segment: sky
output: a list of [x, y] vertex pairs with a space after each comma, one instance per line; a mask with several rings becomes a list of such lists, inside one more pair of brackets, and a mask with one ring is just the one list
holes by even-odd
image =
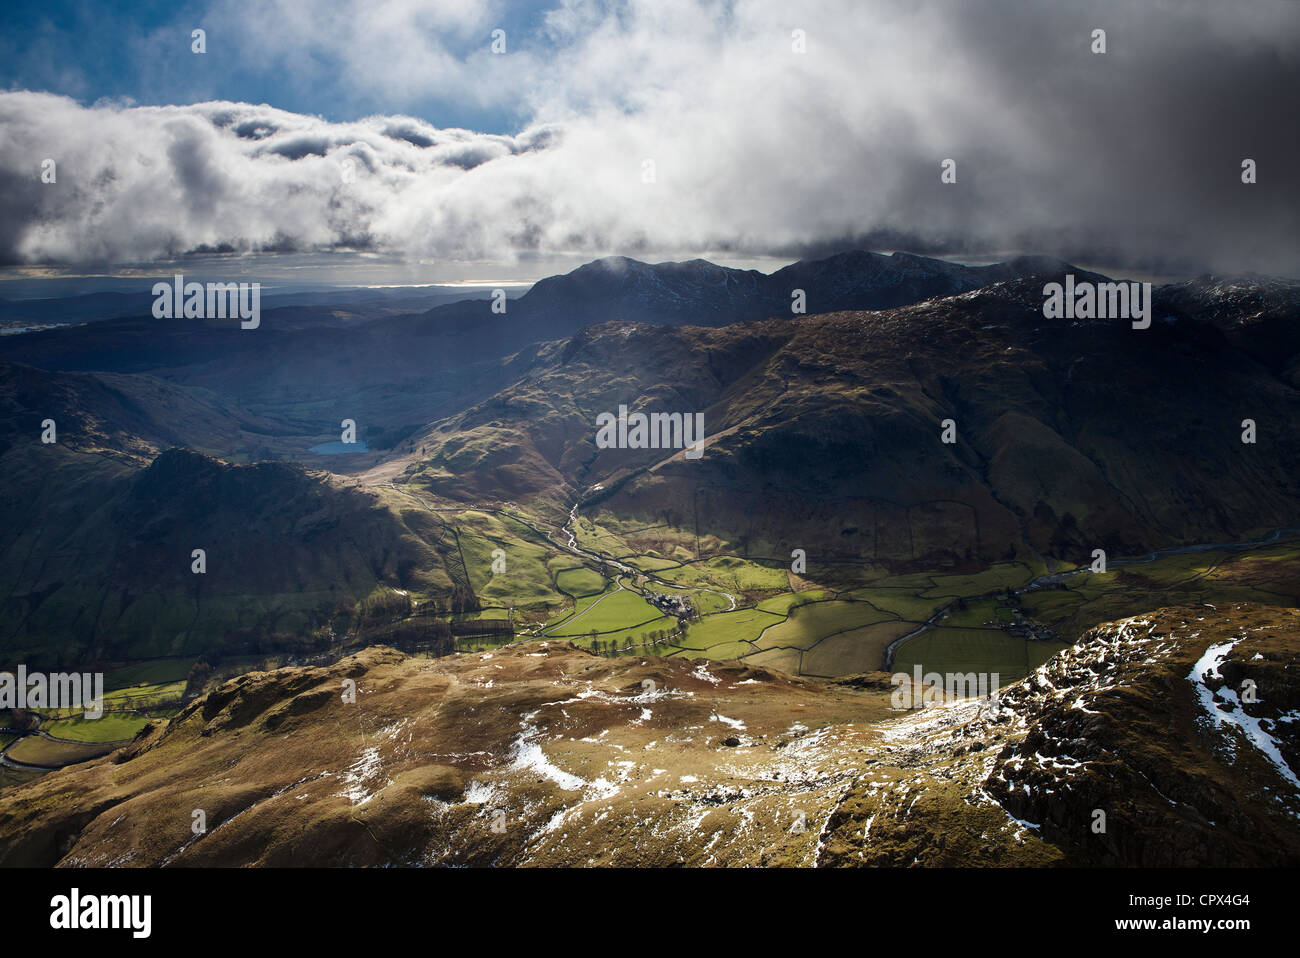
[[[804, 3], [686, 0], [611, 3], [480, 0], [212, 0], [201, 2], [6, 4], [0, 14], [0, 265], [10, 275], [55, 270], [116, 274], [200, 261], [207, 270], [264, 271], [277, 261], [372, 282], [526, 281], [605, 254], [657, 261], [701, 256], [732, 265], [764, 265], [851, 248], [902, 249], [972, 262], [1025, 251], [1157, 272], [1254, 271], [1300, 276], [1300, 3], [1295, 0], [1079, 0], [819, 0]], [[1256, 183], [1242, 183], [1243, 160], [1255, 161]], [[942, 182], [943, 161], [954, 160], [955, 182]], [[1105, 29], [1105, 53], [1094, 52], [1094, 30]], [[205, 52], [194, 52], [193, 29], [204, 30]]]

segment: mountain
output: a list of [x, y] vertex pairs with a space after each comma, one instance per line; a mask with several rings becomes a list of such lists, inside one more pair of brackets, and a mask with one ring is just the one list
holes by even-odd
[[640, 321], [705, 325], [766, 317], [771, 278], [757, 271], [722, 267], [700, 259], [651, 265], [625, 257], [606, 257], [584, 265], [570, 273], [541, 280], [519, 299], [516, 308], [534, 322], [549, 323], [568, 315], [581, 325], [612, 319], [616, 313], [622, 318]]
[[[768, 275], [757, 271], [722, 267], [704, 260], [650, 264], [620, 256], [601, 258], [564, 275], [542, 279], [508, 308], [512, 327], [524, 327], [528, 334], [547, 339], [570, 335], [579, 327], [615, 320], [665, 325], [720, 326], [738, 322], [793, 316], [792, 294], [799, 289], [806, 295], [801, 313], [885, 309], [964, 292], [1009, 279], [1068, 270], [1068, 264], [1045, 257], [1021, 257], [996, 265], [973, 267], [901, 252], [889, 255], [856, 249], [819, 260], [800, 261]], [[484, 318], [482, 305], [453, 304], [436, 308], [426, 315], [442, 323]]]
[[794, 265], [771, 275], [716, 266], [701, 260], [650, 265], [618, 256], [596, 261], [565, 275], [541, 280], [521, 298], [507, 302], [505, 314], [493, 313], [491, 300], [469, 299], [414, 313], [408, 297], [381, 301], [342, 294], [334, 306], [299, 296], [291, 301], [311, 304], [274, 307], [275, 297], [266, 298], [260, 327], [245, 331], [233, 320], [156, 320], [146, 310], [79, 326], [0, 337], [0, 360], [58, 371], [142, 373], [218, 393], [278, 422], [280, 434], [297, 436], [292, 454], [304, 457], [309, 447], [334, 438], [343, 417], [407, 437], [419, 426], [453, 414], [507, 386], [520, 376], [516, 354], [527, 359], [539, 343], [570, 337], [584, 326], [616, 319], [663, 324], [723, 325], [742, 321], [791, 316], [791, 282], [806, 292], [808, 313], [837, 308], [871, 309], [969, 289], [1043, 266], [1043, 261], [1023, 259], [999, 266], [970, 268], [921, 257], [860, 252]]
[[[7, 556], [0, 568], [0, 644], [5, 660], [43, 665], [266, 650], [316, 650], [329, 646], [331, 629], [355, 629], [367, 603], [394, 599], [405, 612], [410, 604], [392, 591], [403, 586], [448, 595], [454, 590], [446, 570], [439, 524], [420, 510], [391, 510], [377, 495], [291, 463], [226, 464], [183, 449], [169, 449], [142, 468], [79, 451], [49, 450], [27, 456], [26, 468], [7, 471], [7, 486], [14, 495], [1, 512]], [[195, 571], [193, 550], [204, 550], [204, 568]]]
[[[202, 324], [172, 343], [143, 345], [144, 320], [114, 320], [29, 338], [67, 346], [56, 359], [127, 368], [100, 372], [0, 364], [0, 454], [9, 492], [0, 511], [0, 648], [28, 656], [126, 658], [259, 642], [304, 649], [323, 643], [337, 617], [411, 589], [436, 602], [489, 585], [480, 571], [494, 547], [537, 549], [537, 586], [526, 594], [498, 592], [502, 601], [561, 601], [544, 561], [556, 547], [536, 530], [478, 529], [470, 571], [453, 527], [426, 505], [498, 509], [516, 502], [557, 527], [577, 502], [586, 520], [622, 529], [624, 541], [642, 553], [695, 561], [725, 553], [769, 559], [803, 548], [823, 579], [832, 569], [973, 572], [1009, 558], [1039, 570], [1088, 563], [1098, 547], [1113, 558], [1195, 543], [1234, 542], [1294, 526], [1300, 490], [1300, 439], [1289, 426], [1299, 413], [1300, 297], [1293, 283], [1212, 278], [1157, 289], [1152, 328], [1135, 331], [1126, 320], [1047, 320], [1040, 290], [1049, 273], [906, 306], [706, 327], [607, 322], [506, 355], [460, 364], [433, 323], [404, 338], [390, 317], [352, 328], [251, 331]], [[671, 451], [596, 448], [596, 419], [620, 408], [703, 415], [707, 439], [697, 461]], [[697, 264], [671, 270], [625, 264], [630, 291], [745, 298], [758, 276]], [[860, 296], [879, 284], [854, 272], [850, 255], [806, 265], [835, 296]], [[337, 439], [342, 418], [355, 418], [375, 448], [353, 456], [309, 456], [303, 446]], [[918, 270], [928, 281], [950, 272], [928, 261], [870, 255], [858, 266]], [[604, 290], [611, 264], [599, 263], [559, 279]], [[188, 572], [192, 549], [206, 548], [211, 568], [202, 578]], [[369, 472], [361, 489], [318, 467]], [[58, 422], [58, 444], [39, 442], [42, 421]], [[539, 302], [564, 300], [560, 284], [541, 287]], [[1243, 445], [1241, 422], [1256, 420], [1258, 442]], [[940, 441], [946, 419], [955, 423], [956, 443]], [[262, 461], [301, 456], [314, 468]], [[434, 354], [442, 365], [417, 371], [420, 357]], [[483, 334], [475, 350], [506, 349]], [[394, 408], [411, 417], [385, 428]], [[1022, 259], [1012, 270], [1052, 264]]]
[[[0, 565], [0, 649], [5, 660], [44, 664], [209, 652], [252, 647], [311, 648], [319, 645], [336, 614], [352, 625], [358, 606], [403, 584], [448, 594], [454, 589], [446, 571], [441, 525], [421, 509], [390, 509], [378, 495], [295, 463], [271, 461], [234, 465], [186, 448], [270, 447], [274, 425], [219, 397], [142, 375], [49, 372], [29, 367], [0, 364], [0, 468], [4, 469], [6, 494], [0, 502], [0, 530], [5, 548]], [[192, 551], [204, 549], [208, 565], [203, 575], [192, 572]], [[57, 442], [41, 443], [42, 421], [54, 419]]]
[[282, 426], [261, 417], [232, 400], [199, 388], [186, 388], [147, 374], [56, 372], [18, 364], [0, 363], [0, 457], [11, 449], [29, 448], [40, 443], [43, 421], [54, 420], [57, 444], [80, 452], [117, 454], [122, 460], [145, 464], [164, 448], [177, 445], [228, 452], [261, 444], [269, 457], [271, 438]]
[[[329, 666], [247, 674], [221, 684], [168, 720], [156, 720], [118, 752], [0, 793], [0, 866], [470, 865], [635, 866], [1294, 865], [1300, 860], [1297, 714], [1300, 690], [1287, 667], [1300, 651], [1300, 612], [1244, 606], [1220, 610], [1170, 608], [1100, 627], [1027, 678], [986, 697], [935, 703], [917, 710], [893, 711], [888, 677], [879, 673], [836, 683], [801, 680], [743, 666], [650, 657], [610, 660], [564, 644], [535, 643], [430, 662], [376, 647]], [[1263, 691], [1256, 703], [1238, 697], [1246, 679]], [[359, 691], [354, 703], [339, 694], [348, 678]]]
[[[1300, 289], [1207, 281], [1156, 289], [1152, 327], [1136, 331], [1127, 320], [1059, 320], [1043, 318], [1044, 275], [890, 310], [838, 313], [709, 329], [612, 322], [586, 328], [563, 344], [540, 348], [523, 378], [507, 389], [422, 433], [406, 474], [430, 493], [452, 503], [522, 501], [560, 518], [581, 496], [584, 514], [719, 537], [723, 548], [757, 556], [784, 556], [797, 547], [827, 559], [877, 562], [900, 568], [978, 568], [1003, 559], [1089, 561], [1093, 548], [1124, 556], [1195, 542], [1230, 541], [1293, 525], [1300, 508], [1300, 438], [1291, 427], [1300, 413]], [[702, 414], [707, 438], [703, 457], [691, 461], [679, 451], [597, 448], [597, 416], [630, 411]], [[1245, 419], [1256, 421], [1256, 443], [1242, 442]], [[955, 424], [955, 443], [941, 441], [946, 420]]]
[[809, 290], [808, 313], [824, 313], [849, 310], [883, 310], [920, 302], [931, 298], [954, 295], [1017, 278], [1077, 271], [1061, 260], [1040, 256], [1020, 256], [1003, 263], [973, 267], [903, 252], [887, 255], [857, 249], [818, 260], [797, 262], [772, 274], [767, 283], [768, 296], [788, 309], [791, 289]]
[[[121, 318], [6, 338], [0, 363], [0, 542], [0, 659], [49, 669], [92, 665], [118, 677], [114, 735], [140, 731], [127, 747], [61, 740], [83, 730], [59, 715], [13, 742], [15, 764], [35, 755], [55, 764], [110, 753], [0, 790], [0, 864], [1141, 865], [1292, 864], [1299, 859], [1295, 663], [1300, 641], [1295, 523], [1300, 497], [1300, 286], [1275, 279], [1207, 277], [1155, 289], [1149, 329], [1122, 319], [1046, 319], [1045, 282], [1105, 279], [1053, 261], [1024, 259], [982, 271], [903, 255], [845, 254], [766, 276], [710, 265], [604, 260], [539, 285], [498, 316], [480, 302], [420, 315], [342, 316], [314, 325], [310, 306], [270, 312], [263, 329]], [[619, 410], [704, 417], [702, 454], [596, 443], [598, 420]], [[1018, 679], [993, 693], [900, 712], [888, 672], [912, 667]], [[144, 713], [129, 704], [139, 670], [166, 677], [177, 698]], [[352, 417], [368, 452], [312, 453]], [[797, 317], [786, 312], [793, 283], [813, 309], [872, 303]], [[12, 764], [2, 782], [26, 781], [40, 770]], [[1105, 574], [1087, 571], [1097, 548], [1115, 562]], [[58, 442], [40, 441], [45, 419], [57, 422]], [[290, 668], [238, 673], [270, 658]]]

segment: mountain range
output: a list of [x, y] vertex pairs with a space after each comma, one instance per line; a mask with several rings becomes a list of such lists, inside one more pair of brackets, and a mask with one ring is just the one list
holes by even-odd
[[[794, 265], [769, 276], [697, 262], [652, 266], [614, 257], [541, 282], [497, 316], [487, 300], [440, 306], [421, 314], [311, 323], [270, 312], [255, 332], [220, 321], [167, 321], [127, 317], [0, 339], [0, 455], [12, 494], [0, 516], [3, 648], [67, 657], [197, 651], [234, 633], [290, 636], [318, 630], [379, 588], [447, 595], [466, 580], [438, 516], [387, 492], [391, 481], [445, 508], [521, 506], [558, 526], [577, 502], [594, 520], [634, 524], [628, 542], [656, 549], [675, 536], [691, 537], [695, 559], [721, 553], [779, 559], [800, 548], [822, 568], [853, 562], [895, 571], [973, 570], [1011, 559], [1053, 567], [1195, 543], [1236, 541], [1295, 525], [1300, 497], [1300, 439], [1290, 427], [1300, 409], [1300, 294], [1283, 280], [1208, 278], [1156, 288], [1152, 328], [1136, 331], [1126, 320], [1045, 320], [1041, 287], [1073, 267], [1037, 257], [974, 268], [908, 255], [858, 252]], [[706, 451], [698, 461], [660, 450], [597, 449], [595, 419], [618, 408], [703, 413]], [[345, 417], [372, 443], [366, 452], [324, 457], [306, 447], [335, 440]], [[201, 546], [224, 558], [205, 598], [188, 573], [190, 551]], [[807, 294], [813, 315], [789, 315], [790, 287]], [[40, 443], [42, 421], [58, 422], [58, 444]], [[1256, 421], [1256, 442], [1242, 443], [1244, 419]], [[250, 610], [220, 597], [261, 596]], [[945, 420], [954, 423], [956, 442], [942, 442]]]

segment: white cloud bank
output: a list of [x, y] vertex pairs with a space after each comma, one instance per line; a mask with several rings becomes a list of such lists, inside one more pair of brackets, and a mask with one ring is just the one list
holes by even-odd
[[[343, 124], [246, 103], [211, 102], [182, 106], [83, 105], [61, 96], [25, 91], [0, 93], [0, 261], [15, 263], [141, 263], [206, 248], [242, 251], [362, 248], [425, 258], [511, 262], [521, 253], [652, 253], [657, 250], [795, 251], [870, 236], [894, 236], [918, 249], [1008, 249], [1168, 260], [1294, 272], [1300, 228], [1300, 139], [1295, 122], [1300, 83], [1300, 4], [1251, 4], [1251, 14], [1218, 3], [1057, 5], [1045, 2], [811, 3], [795, 11], [778, 4], [659, 0], [608, 10], [573, 1], [550, 13], [533, 39], [499, 58], [484, 47], [449, 64], [444, 46], [430, 46], [392, 3], [344, 28], [294, 19], [292, 4], [261, 6], [246, 34], [298, 82], [312, 82], [314, 61], [345, 62], [347, 83], [370, 82], [377, 90], [456, 81], [493, 103], [514, 102], [535, 119], [513, 137], [440, 129], [414, 117], [378, 115]], [[465, 2], [451, 27], [465, 35], [487, 30], [495, 7]], [[1090, 52], [1090, 31], [1100, 24], [1109, 31], [1106, 55]], [[1240, 184], [1243, 157], [1259, 163], [1259, 184]], [[940, 161], [957, 160], [957, 184], [940, 183]], [[41, 162], [57, 163], [57, 183], [41, 183]], [[806, 31], [806, 54], [791, 49], [795, 29]], [[655, 183], [642, 182], [647, 158], [655, 162]]]

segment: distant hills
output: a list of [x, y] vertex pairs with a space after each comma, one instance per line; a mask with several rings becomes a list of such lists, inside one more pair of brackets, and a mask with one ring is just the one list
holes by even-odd
[[[342, 294], [334, 307], [314, 301], [276, 308], [268, 297], [261, 326], [254, 332], [220, 320], [155, 320], [142, 302], [134, 312], [81, 326], [0, 337], [0, 360], [60, 370], [148, 373], [228, 395], [261, 414], [280, 420], [281, 432], [305, 434], [298, 447], [303, 450], [321, 440], [312, 426], [335, 428], [333, 414], [309, 421], [331, 405], [382, 420], [387, 428], [429, 422], [455, 411], [465, 398], [475, 402], [518, 378], [504, 359], [546, 341], [569, 337], [585, 326], [613, 320], [669, 325], [720, 325], [778, 317], [792, 318], [792, 291], [804, 290], [807, 313], [893, 307], [1043, 270], [1056, 261], [1025, 257], [995, 266], [971, 267], [900, 253], [889, 256], [857, 250], [820, 260], [802, 261], [771, 274], [722, 267], [700, 260], [652, 265], [614, 256], [538, 282], [499, 315], [484, 298], [442, 304], [423, 312], [399, 312]], [[113, 294], [115, 309], [126, 294]]]
[[[589, 325], [613, 319], [667, 325], [724, 325], [740, 321], [792, 316], [793, 293], [802, 290], [805, 300], [801, 313], [812, 314], [846, 310], [880, 310], [964, 292], [1004, 280], [1069, 268], [1063, 262], [1042, 257], [1022, 257], [996, 265], [973, 267], [906, 253], [882, 254], [857, 249], [818, 260], [800, 261], [770, 274], [719, 266], [701, 259], [652, 265], [625, 257], [604, 257], [569, 273], [541, 280], [513, 306], [533, 327], [557, 330], [565, 324]], [[451, 315], [461, 307], [452, 305], [435, 310], [431, 315]]]
[[[739, 555], [784, 556], [797, 547], [820, 559], [906, 569], [975, 569], [1001, 559], [1081, 563], [1098, 547], [1115, 556], [1188, 543], [1235, 540], [1295, 524], [1300, 511], [1300, 288], [1282, 281], [1205, 279], [1156, 289], [1153, 327], [1138, 332], [1125, 320], [1044, 320], [1041, 286], [1071, 266], [1028, 256], [990, 267], [967, 267], [912, 255], [851, 252], [765, 274], [697, 261], [652, 265], [611, 257], [540, 282], [499, 316], [482, 300], [380, 317], [321, 305], [269, 311], [255, 332], [227, 322], [124, 317], [0, 339], [0, 465], [6, 472], [6, 500], [0, 512], [0, 649], [82, 654], [157, 654], [273, 635], [289, 642], [375, 594], [408, 587], [450, 592], [462, 570], [434, 513], [329, 476], [377, 467], [439, 505], [494, 507], [514, 501], [558, 524], [577, 501], [592, 518], [667, 528]], [[596, 448], [595, 417], [623, 405], [635, 410], [703, 413], [708, 438], [702, 460], [651, 450]], [[341, 420], [352, 419], [373, 450], [361, 456], [313, 457], [308, 447], [338, 439]], [[200, 546], [222, 566], [227, 598], [201, 591], [186, 557]], [[58, 445], [40, 443], [41, 421], [58, 421]], [[790, 314], [793, 289], [804, 290], [809, 315]], [[1242, 420], [1256, 421], [1257, 443], [1242, 444]], [[941, 423], [955, 422], [956, 443], [941, 442]]]
[[[85, 285], [86, 280], [60, 279], [46, 280], [43, 287], [34, 280], [0, 282], [0, 332], [28, 325], [69, 324], [100, 321], [119, 317], [151, 315], [153, 300], [152, 287], [157, 278], [142, 277], [134, 281], [118, 278], [111, 281], [115, 288], [90, 292], [74, 292], [67, 288]], [[371, 318], [417, 310], [433, 302], [442, 303], [465, 300], [465, 295], [442, 288], [414, 288], [376, 289], [361, 287], [283, 290], [278, 286], [265, 286], [261, 302], [264, 308], [313, 313], [319, 322], [364, 313]], [[12, 292], [27, 293], [40, 290], [45, 294], [38, 298], [27, 295], [15, 298]], [[179, 266], [172, 274], [161, 278], [170, 283], [176, 272], [191, 273]], [[16, 285], [19, 289], [10, 291], [9, 285]]]

